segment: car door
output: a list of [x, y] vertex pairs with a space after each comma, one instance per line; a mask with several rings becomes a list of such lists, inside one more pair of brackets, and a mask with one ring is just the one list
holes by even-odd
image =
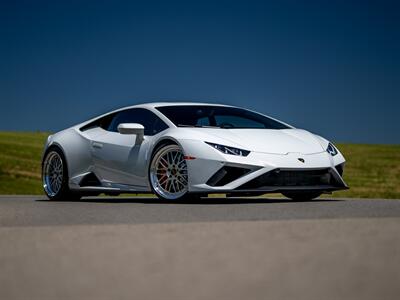
[[[134, 188], [142, 189], [148, 185], [146, 180], [147, 176], [147, 164], [154, 135], [167, 128], [167, 125], [152, 112], [143, 108], [133, 108], [117, 112], [103, 135], [96, 136], [91, 142], [92, 154], [95, 172], [102, 180], [107, 185], [112, 186], [118, 184], [130, 185]], [[132, 134], [120, 134], [118, 131], [118, 125], [122, 123], [138, 123], [144, 126], [144, 139], [139, 141], [136, 135]]]

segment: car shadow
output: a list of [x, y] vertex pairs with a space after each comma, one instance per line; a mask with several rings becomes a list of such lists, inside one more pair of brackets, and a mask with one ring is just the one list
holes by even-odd
[[266, 204], [285, 203], [308, 202], [329, 202], [346, 201], [341, 199], [323, 199], [325, 198], [303, 201], [299, 201], [283, 198], [257, 198], [235, 197], [206, 197], [198, 199], [198, 198], [175, 201], [166, 201], [151, 197], [85, 197], [78, 200], [49, 200], [45, 198], [37, 199], [34, 201], [41, 202], [66, 202], [89, 203], [108, 203], [117, 204], [119, 203], [124, 204], [129, 203], [136, 204], [164, 204], [183, 205], [181, 204], [190, 205], [215, 205], [244, 204]]

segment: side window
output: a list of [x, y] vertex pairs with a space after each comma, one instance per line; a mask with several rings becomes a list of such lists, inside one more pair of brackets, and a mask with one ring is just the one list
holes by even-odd
[[109, 114], [90, 123], [80, 128], [81, 131], [85, 131], [93, 128], [100, 127], [106, 130], [107, 130], [109, 126], [115, 115], [114, 112], [113, 114]]
[[110, 114], [104, 117], [99, 120], [99, 127], [103, 128], [103, 129], [107, 130], [115, 115], [114, 113], [112, 114]]
[[116, 113], [116, 114], [109, 125], [107, 131], [118, 132], [118, 125], [122, 123], [137, 123], [141, 124], [145, 127], [144, 131], [144, 135], [152, 136], [164, 130], [168, 127], [163, 121], [152, 112], [146, 109], [140, 108], [132, 108], [134, 109], [129, 109]]

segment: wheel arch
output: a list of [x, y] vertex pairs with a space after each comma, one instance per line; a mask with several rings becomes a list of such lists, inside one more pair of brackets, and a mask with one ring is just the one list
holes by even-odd
[[53, 149], [57, 149], [61, 151], [62, 154], [64, 159], [65, 159], [67, 163], [67, 168], [68, 166], [67, 158], [65, 152], [63, 148], [59, 143], [55, 142], [54, 142], [49, 145], [48, 146], [43, 153], [42, 158], [42, 159], [41, 163], [43, 167], [43, 164], [47, 154]]
[[[46, 146], [43, 157], [42, 163], [47, 152], [54, 147], [57, 147], [62, 153], [64, 157], [68, 171], [68, 178], [70, 179], [80, 174], [87, 172], [92, 164], [92, 159], [91, 155], [90, 142], [86, 137], [82, 136], [78, 130], [73, 128], [62, 131], [56, 134], [52, 135], [50, 140]], [[68, 181], [69, 187], [73, 188], [70, 181]]]
[[157, 150], [164, 146], [169, 145], [177, 145], [183, 149], [182, 145], [175, 138], [169, 137], [163, 137], [163, 138], [156, 142], [151, 152], [151, 153], [148, 166], [149, 166], [153, 157]]
[[47, 155], [51, 150], [56, 149], [60, 151], [63, 157], [62, 157], [66, 164], [66, 174], [68, 178], [68, 182], [69, 180], [69, 167], [67, 157], [64, 150], [61, 145], [56, 142], [54, 142], [49, 145], [48, 146], [44, 152], [42, 159], [41, 166], [41, 177], [43, 181], [43, 166], [45, 159]]

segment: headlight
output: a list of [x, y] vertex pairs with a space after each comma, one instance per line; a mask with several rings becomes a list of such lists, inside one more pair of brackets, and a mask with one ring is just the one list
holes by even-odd
[[251, 152], [249, 151], [237, 148], [227, 146], [223, 145], [206, 142], [207, 144], [225, 154], [227, 154], [239, 156], [246, 156]]
[[337, 155], [338, 153], [338, 151], [333, 144], [329, 143], [327, 148], [326, 151], [333, 156]]

